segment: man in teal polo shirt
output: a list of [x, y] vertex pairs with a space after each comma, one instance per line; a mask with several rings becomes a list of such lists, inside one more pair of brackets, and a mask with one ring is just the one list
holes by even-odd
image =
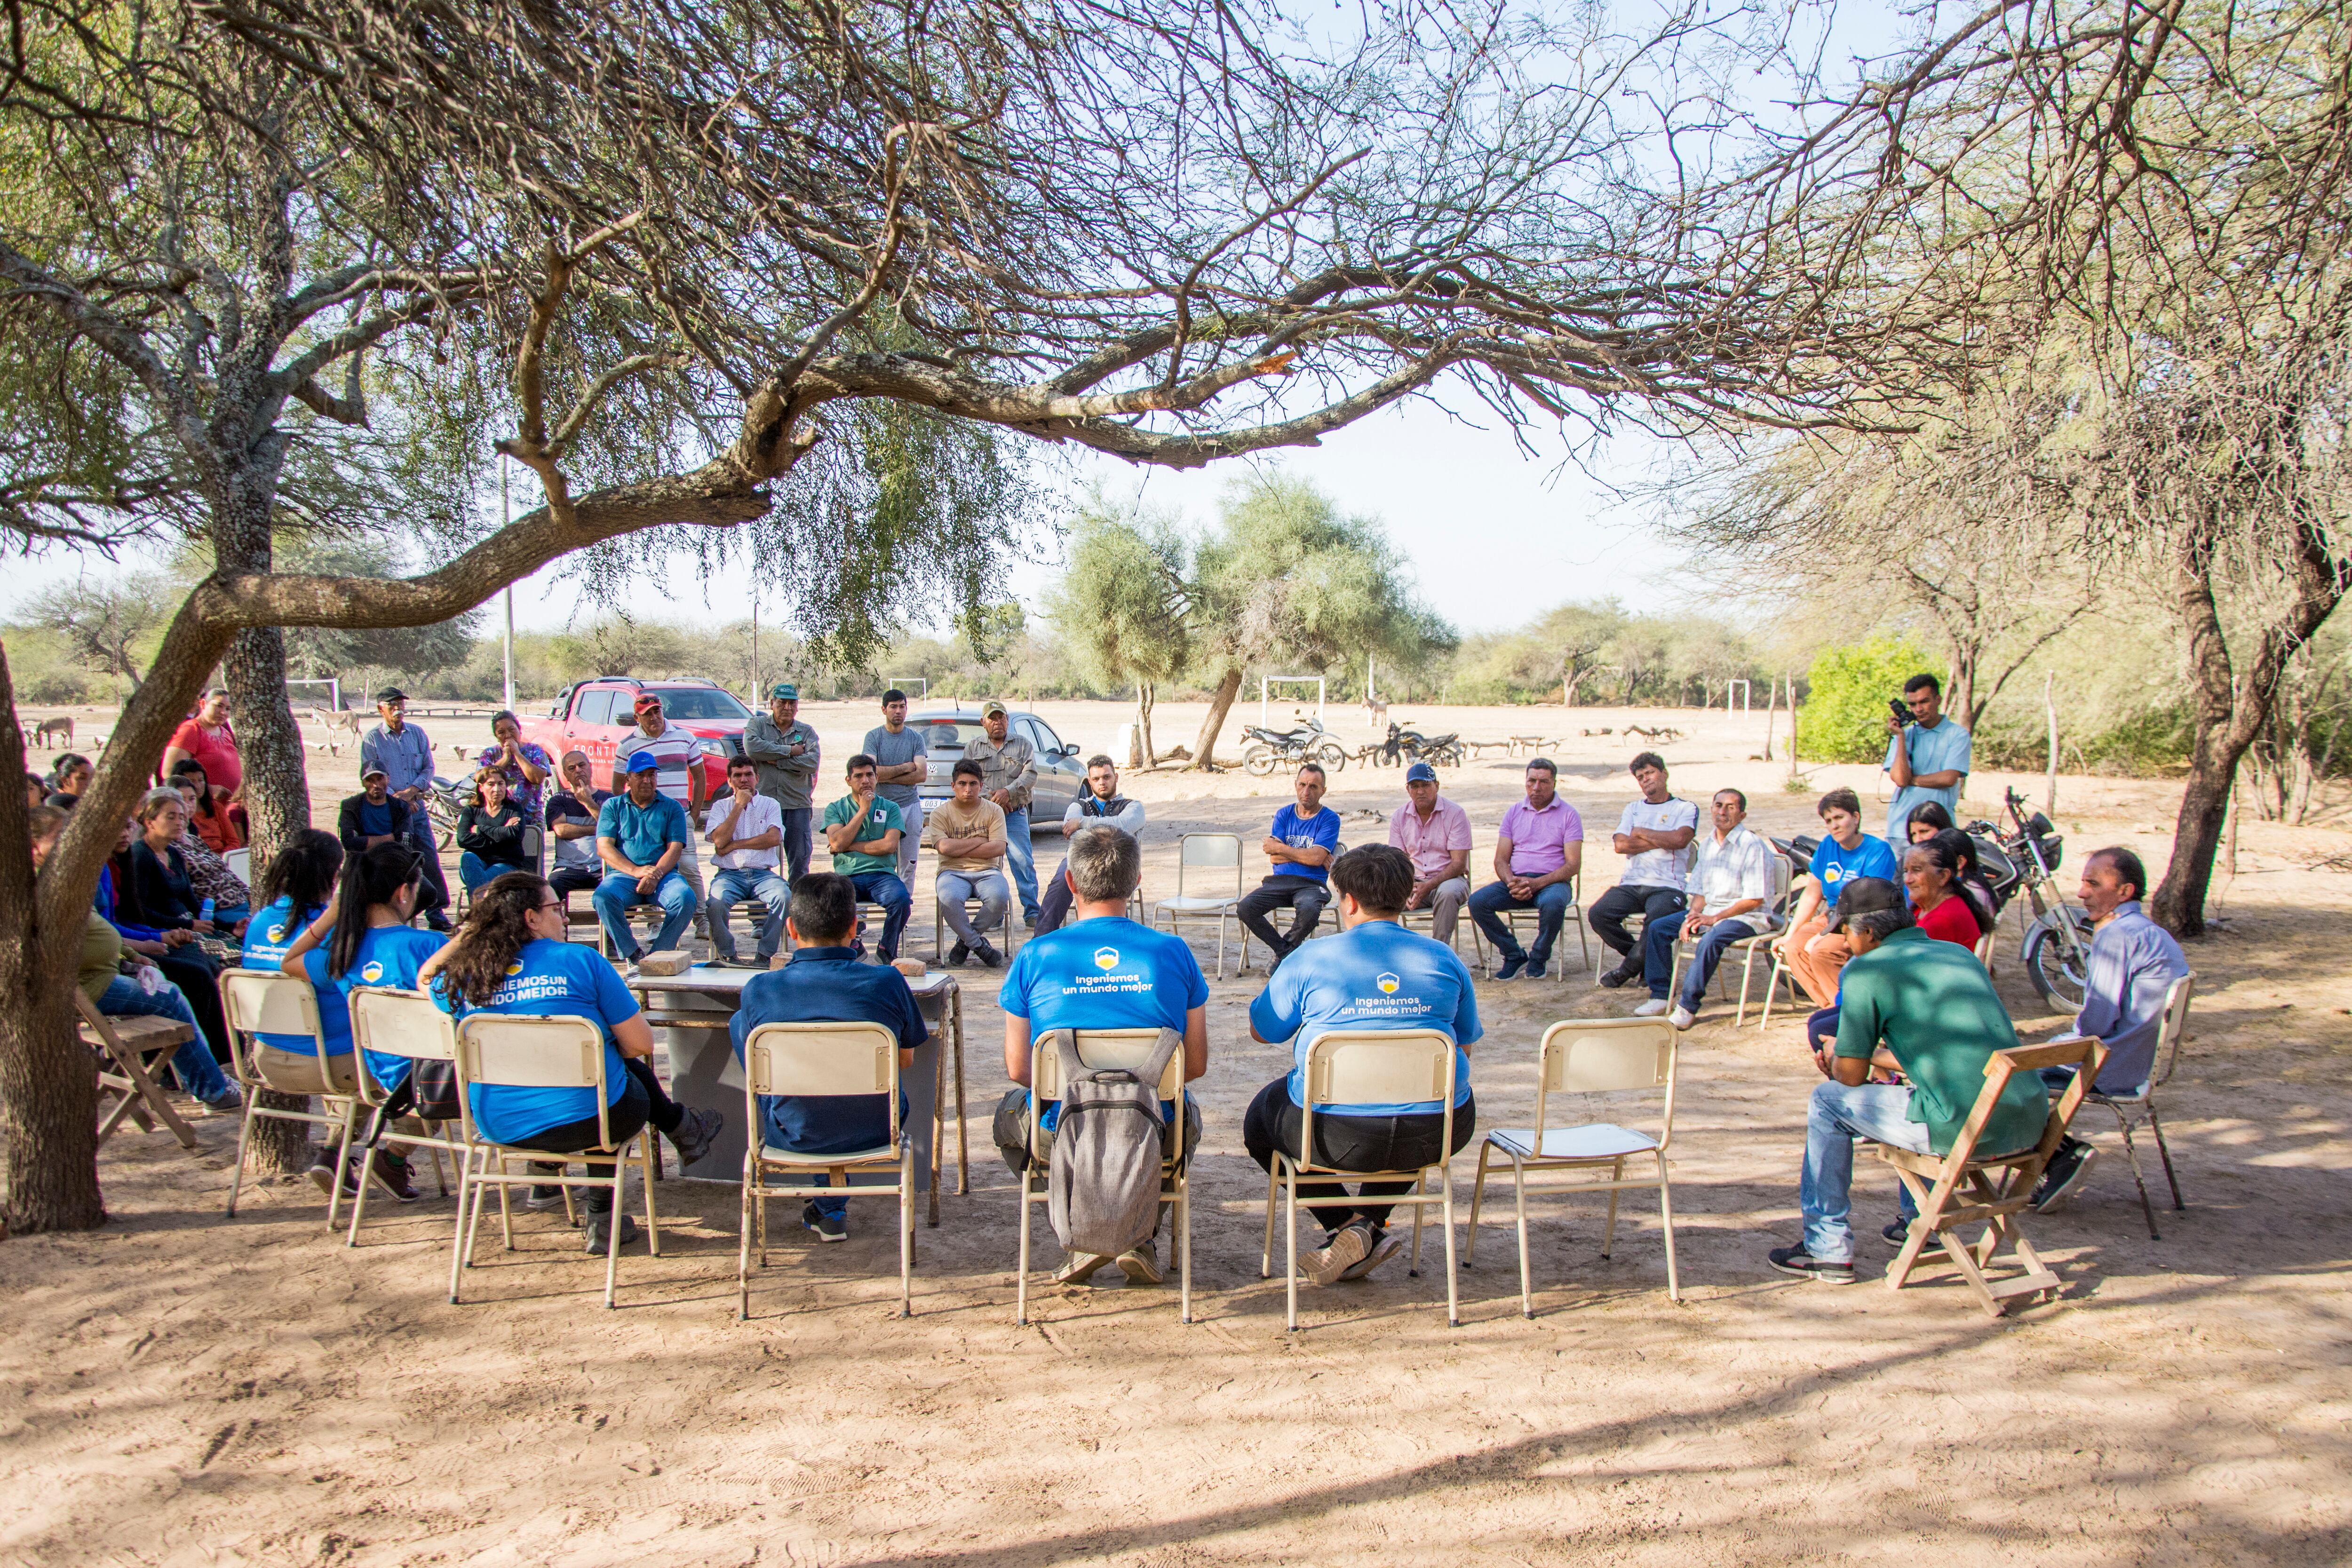
[[[877, 759], [862, 752], [850, 757], [845, 772], [850, 794], [828, 805], [822, 819], [824, 841], [835, 873], [849, 878], [860, 900], [880, 903], [886, 911], [878, 955], [887, 963], [898, 958], [900, 935], [911, 910], [911, 895], [898, 873], [907, 819], [897, 803], [877, 792]], [[862, 938], [852, 941], [853, 951], [862, 952]]]
[[697, 902], [693, 887], [677, 869], [686, 848], [688, 828], [683, 807], [656, 788], [661, 758], [651, 750], [625, 752], [617, 761], [626, 778], [626, 791], [605, 800], [599, 812], [595, 842], [607, 874], [591, 897], [601, 924], [614, 952], [633, 965], [644, 955], [626, 918], [627, 910], [643, 903], [658, 903], [666, 915], [656, 942], [656, 952], [673, 949], [692, 921]]
[[[1816, 1059], [1826, 1079], [1812, 1093], [1799, 1199], [1805, 1234], [1801, 1247], [1771, 1249], [1768, 1261], [1780, 1272], [1842, 1284], [1853, 1281], [1850, 1194], [1855, 1137], [1917, 1152], [1947, 1153], [1981, 1091], [1990, 1055], [2021, 1043], [1989, 976], [1969, 951], [1930, 938], [1917, 929], [1898, 889], [1880, 878], [1851, 880], [1841, 898], [1840, 913], [1855, 954], [1840, 973], [1841, 1008], [1834, 1047]], [[2011, 1152], [2034, 1145], [2046, 1125], [2049, 1101], [2038, 1076], [2024, 1073], [2011, 1078], [1975, 1147], [1984, 1156]], [[1873, 1067], [1905, 1073], [1908, 1085], [1868, 1082]]]

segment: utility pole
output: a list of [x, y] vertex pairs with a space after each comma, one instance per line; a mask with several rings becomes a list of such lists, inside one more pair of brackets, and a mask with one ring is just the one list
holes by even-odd
[[[516, 701], [514, 678], [514, 608], [513, 589], [510, 582], [504, 590], [504, 658], [503, 707], [509, 711], [514, 710]], [[498, 460], [502, 530], [511, 522], [507, 476], [507, 458], [501, 454]]]

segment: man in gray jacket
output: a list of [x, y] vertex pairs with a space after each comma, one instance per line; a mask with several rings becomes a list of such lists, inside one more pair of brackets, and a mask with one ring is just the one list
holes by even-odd
[[1003, 809], [1008, 847], [1006, 858], [1023, 908], [1025, 924], [1035, 928], [1039, 919], [1039, 893], [1031, 841], [1029, 810], [1036, 773], [1034, 745], [1027, 739], [1010, 734], [1008, 711], [1003, 702], [992, 700], [982, 707], [983, 736], [965, 743], [964, 759], [979, 763], [983, 770], [983, 795]]
[[[1118, 794], [1118, 773], [1111, 756], [1098, 753], [1088, 760], [1086, 792], [1067, 808], [1058, 830], [1067, 838], [1090, 823], [1104, 822], [1139, 840], [1146, 816], [1143, 805]], [[1067, 855], [1041, 891], [1035, 931], [1041, 936], [1058, 929], [1067, 917], [1074, 897], [1066, 874]]]
[[787, 879], [794, 888], [807, 872], [812, 850], [813, 785], [821, 762], [817, 731], [797, 720], [798, 699], [796, 684], [782, 683], [772, 688], [768, 711], [750, 719], [742, 734], [743, 752], [757, 766], [759, 793], [773, 800], [782, 811]]

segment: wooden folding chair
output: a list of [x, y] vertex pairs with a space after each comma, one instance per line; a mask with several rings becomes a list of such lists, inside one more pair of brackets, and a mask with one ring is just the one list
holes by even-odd
[[[1413, 1192], [1375, 1201], [1393, 1206], [1412, 1206], [1415, 1221], [1408, 1273], [1416, 1277], [1425, 1208], [1433, 1203], [1443, 1206], [1449, 1327], [1459, 1327], [1455, 1244], [1451, 1179], [1452, 1131], [1457, 1079], [1455, 1043], [1437, 1030], [1330, 1031], [1309, 1045], [1305, 1072], [1306, 1100], [1301, 1117], [1300, 1158], [1276, 1149], [1269, 1173], [1261, 1278], [1269, 1277], [1277, 1191], [1285, 1194], [1288, 1268], [1286, 1329], [1297, 1331], [1297, 1210], [1300, 1207], [1356, 1206], [1363, 1200], [1348, 1195], [1300, 1200], [1296, 1190], [1301, 1173], [1347, 1182], [1412, 1180]], [[1324, 1164], [1314, 1159], [1314, 1121], [1318, 1105], [1409, 1103], [1433, 1100], [1443, 1105], [1442, 1158], [1412, 1171], [1349, 1171]], [[1429, 1171], [1440, 1173], [1441, 1194], [1426, 1193]]]
[[2127, 1157], [2132, 1168], [2151, 1240], [2160, 1239], [2132, 1133], [2133, 1125], [2144, 1116], [2154, 1135], [2177, 1213], [2186, 1210], [2152, 1095], [2171, 1077], [2183, 1037], [2196, 976], [2193, 972], [2174, 981], [2167, 991], [2152, 1080], [2131, 1093], [2106, 1096], [2093, 1087], [2085, 1097], [2089, 1102], [2106, 1106], [2116, 1114]]
[[[1071, 1031], [1076, 1062], [1065, 1062], [1051, 1033], [1036, 1042], [1031, 1057], [1032, 1081], [1028, 1110], [1028, 1148], [1033, 1152], [1022, 1176], [1015, 1325], [1026, 1324], [1025, 1305], [1031, 1258], [1032, 1205], [1050, 1202], [1049, 1165], [1035, 1153], [1042, 1146], [1042, 1107], [1061, 1100], [1064, 1081], [1082, 1071], [1136, 1068], [1145, 1061], [1158, 1043], [1160, 1031], [1150, 1028]], [[1157, 1089], [1160, 1101], [1176, 1106], [1161, 1167], [1161, 1205], [1170, 1209], [1180, 1278], [1180, 1323], [1190, 1324], [1191, 1247], [1188, 1152], [1185, 1144], [1188, 1124], [1184, 1099], [1184, 1052], [1180, 1047], [1171, 1056]]]
[[[504, 1247], [514, 1249], [509, 1191], [513, 1186], [608, 1187], [613, 1194], [604, 1305], [614, 1308], [624, 1184], [629, 1157], [634, 1153], [641, 1167], [649, 1255], [659, 1257], [649, 1126], [615, 1144], [609, 1129], [610, 1091], [603, 1026], [578, 1015], [522, 1016], [478, 1013], [459, 1022], [456, 1043], [462, 1139], [457, 1228], [453, 1251], [449, 1300], [458, 1303], [461, 1268], [470, 1266], [485, 1187], [499, 1192]], [[476, 1085], [593, 1090], [600, 1142], [593, 1150], [554, 1152], [498, 1142], [484, 1137], [473, 1122], [471, 1091]], [[611, 1176], [571, 1175], [570, 1163], [610, 1158]], [[557, 1165], [553, 1174], [529, 1171], [532, 1162]], [[515, 1160], [527, 1163], [520, 1174], [508, 1169]]]
[[100, 1090], [97, 1142], [101, 1146], [128, 1118], [143, 1131], [153, 1131], [158, 1121], [171, 1131], [184, 1149], [195, 1150], [199, 1143], [191, 1128], [164, 1098], [152, 1076], [157, 1065], [194, 1037], [195, 1031], [178, 1020], [159, 1016], [103, 1015], [77, 984], [73, 991], [82, 1039], [97, 1055], [97, 1075]]
[[[262, 1117], [316, 1124], [332, 1130], [335, 1175], [330, 1189], [329, 1226], [337, 1225], [359, 1100], [357, 1091], [337, 1092], [332, 1058], [328, 1053], [315, 993], [310, 982], [267, 971], [230, 969], [220, 973], [220, 984], [236, 1075], [244, 1096], [237, 1159], [226, 1214], [234, 1218], [254, 1120]], [[260, 1053], [262, 1034], [306, 1037], [316, 1060], [296, 1074], [265, 1069]], [[260, 1104], [260, 1089], [300, 1098], [304, 1110], [282, 1109]], [[319, 1098], [320, 1111], [307, 1110], [307, 1097]]]
[[[1548, 1028], [1541, 1042], [1535, 1125], [1529, 1128], [1488, 1131], [1481, 1147], [1462, 1267], [1471, 1268], [1490, 1155], [1499, 1150], [1512, 1163], [1524, 1317], [1533, 1319], [1526, 1203], [1531, 1175], [1552, 1172], [1606, 1179], [1585, 1179], [1534, 1190], [1560, 1195], [1608, 1192], [1609, 1206], [1601, 1257], [1611, 1257], [1621, 1189], [1654, 1187], [1658, 1195], [1670, 1300], [1679, 1301], [1666, 1152], [1674, 1119], [1677, 1033], [1664, 1018], [1563, 1020]], [[1608, 1122], [1554, 1128], [1548, 1123], [1548, 1100], [1554, 1094], [1645, 1093], [1664, 1090], [1661, 1121], [1655, 1135]], [[1627, 1159], [1654, 1160], [1655, 1173], [1625, 1178]]]
[[[372, 1113], [381, 1109], [391, 1097], [368, 1065], [367, 1052], [409, 1058], [413, 1066], [419, 1061], [456, 1062], [456, 1020], [422, 992], [362, 984], [349, 993], [353, 1043], [359, 1053], [361, 1099]], [[426, 1121], [425, 1134], [400, 1134], [397, 1141], [409, 1147], [430, 1150], [441, 1196], [450, 1195], [443, 1152], [463, 1158], [466, 1142], [444, 1121]], [[346, 1246], [354, 1246], [362, 1219], [368, 1184], [362, 1182], [355, 1200]]]
[[[1920, 1209], [1887, 1276], [1889, 1289], [1900, 1289], [1919, 1264], [1926, 1243], [1934, 1239], [1992, 1317], [2001, 1316], [2010, 1300], [2057, 1290], [2063, 1282], [2042, 1262], [2019, 1224], [2049, 1159], [2056, 1150], [2106, 1054], [2095, 1037], [1996, 1050], [1986, 1063], [1984, 1086], [1948, 1152], [1942, 1157], [1873, 1143], [1880, 1159], [1891, 1165]], [[1979, 1156], [1975, 1148], [2002, 1091], [2012, 1076], [2056, 1067], [2076, 1068], [2074, 1079], [2052, 1106], [2040, 1142], [2023, 1151]], [[2022, 1272], [1999, 1280], [1988, 1277], [2004, 1242]], [[1963, 1226], [1981, 1222], [1986, 1229], [1972, 1244], [1957, 1235]]]
[[[1176, 894], [1152, 905], [1152, 925], [1157, 930], [1164, 918], [1169, 932], [1181, 935], [1181, 927], [1187, 920], [1201, 924], [1213, 920], [1217, 928], [1217, 979], [1223, 979], [1227, 921], [1237, 921], [1236, 907], [1242, 893], [1241, 840], [1237, 835], [1223, 833], [1189, 833], [1180, 837]], [[1223, 876], [1213, 878], [1221, 888], [1207, 893], [1188, 890], [1187, 871], [1220, 872], [1230, 869], [1233, 879], [1232, 892], [1222, 891]]]
[[[898, 1198], [902, 1319], [911, 1316], [911, 1271], [915, 1259], [915, 1166], [912, 1142], [899, 1119], [899, 1046], [896, 1034], [875, 1022], [766, 1023], [751, 1032], [744, 1050], [746, 1137], [739, 1267], [739, 1321], [748, 1321], [751, 1260], [756, 1228], [760, 1268], [768, 1267], [767, 1205], [769, 1198], [809, 1198], [821, 1190], [837, 1196]], [[886, 1096], [889, 1122], [886, 1142], [866, 1150], [820, 1154], [801, 1153], [767, 1142], [759, 1100], [761, 1096]], [[830, 1184], [824, 1190], [808, 1184], [772, 1185], [765, 1178], [772, 1173], [794, 1173], [803, 1179], [823, 1172]], [[895, 1171], [895, 1183], [851, 1187], [851, 1173], [877, 1173]]]

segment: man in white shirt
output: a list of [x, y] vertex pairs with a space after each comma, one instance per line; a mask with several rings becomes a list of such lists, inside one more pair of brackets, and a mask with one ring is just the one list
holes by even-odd
[[755, 900], [764, 910], [753, 966], [767, 969], [779, 950], [791, 888], [779, 873], [783, 833], [782, 808], [758, 787], [758, 766], [749, 756], [734, 757], [729, 768], [729, 794], [709, 805], [704, 830], [716, 861], [706, 904], [714, 965], [736, 965], [739, 962], [729, 917], [735, 903]]
[[1664, 761], [1654, 751], [1638, 753], [1628, 766], [1643, 797], [1626, 806], [1612, 842], [1614, 851], [1627, 859], [1619, 882], [1590, 905], [1590, 923], [1594, 933], [1621, 958], [1618, 965], [1600, 977], [1601, 985], [1614, 989], [1644, 973], [1645, 960], [1623, 925], [1629, 915], [1642, 914], [1646, 927], [1664, 921], [1679, 924], [1675, 918], [1684, 912], [1686, 853], [1697, 831], [1697, 807], [1670, 795]]
[[1763, 838], [1743, 826], [1748, 804], [1742, 791], [1725, 787], [1711, 801], [1712, 834], [1701, 843], [1689, 877], [1687, 913], [1683, 920], [1652, 920], [1644, 928], [1644, 970], [1652, 998], [1635, 1009], [1637, 1016], [1652, 1016], [1668, 1011], [1668, 984], [1677, 939], [1696, 940], [1699, 944], [1682, 978], [1681, 994], [1670, 1019], [1676, 1029], [1690, 1029], [1727, 945], [1776, 926], [1779, 918], [1770, 910], [1772, 850]]

